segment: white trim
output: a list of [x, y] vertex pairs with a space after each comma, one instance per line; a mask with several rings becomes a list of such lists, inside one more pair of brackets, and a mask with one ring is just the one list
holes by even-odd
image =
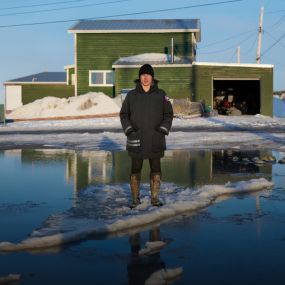
[[66, 72], [66, 85], [68, 85], [69, 81], [68, 83], [69, 75], [69, 69], [67, 69]]
[[45, 84], [58, 84], [63, 85], [61, 84], [66, 84], [66, 81], [62, 82], [31, 82], [33, 81], [29, 82], [14, 81], [12, 82], [5, 82], [2, 84], [7, 85], [20, 85], [31, 84], [35, 85], [40, 84], [40, 85]]
[[[106, 74], [112, 72], [114, 75], [114, 71], [112, 70], [89, 70], [89, 86], [92, 87], [112, 87], [114, 86], [114, 82], [113, 84], [106, 84]], [[103, 82], [105, 83], [101, 84], [92, 84], [92, 74], [93, 72], [98, 73], [103, 73]]]
[[229, 77], [213, 77], [213, 82], [214, 80], [218, 80], [231, 81], [229, 80], [236, 81], [242, 80], [245, 81], [260, 81], [261, 79], [262, 78], [254, 77], [252, 78], [248, 77], [244, 78], [240, 77], [233, 77], [235, 78]]
[[[168, 63], [166, 64], [150, 64], [154, 67], [165, 67], [169, 68], [174, 67], [192, 67], [192, 64], [172, 64]], [[116, 64], [112, 65], [112, 68], [138, 68], [142, 66], [142, 64]]]
[[127, 30], [68, 30], [68, 33], [75, 33], [73, 34], [80, 33], [174, 33], [189, 32], [193, 32], [200, 33], [200, 29], [129, 29]]
[[160, 129], [165, 130], [168, 134], [168, 129], [166, 127], [162, 126], [160, 126]]
[[64, 66], [65, 71], [66, 69], [75, 68], [75, 64], [70, 64], [72, 65], [68, 65]]
[[129, 129], [133, 128], [131, 127], [133, 126], [128, 126], [125, 130], [124, 132], [127, 133]]
[[272, 68], [275, 66], [271, 64], [255, 64], [237, 63], [231, 63], [213, 62], [194, 62], [191, 64], [195, 65], [206, 66], [221, 66], [238, 67], [246, 67], [263, 68]]
[[77, 70], [77, 34], [74, 34], [74, 60], [75, 66], [74, 70], [75, 78], [74, 93], [76, 93], [73, 95], [77, 96], [77, 91], [78, 87], [77, 80], [77, 73], [78, 75]]

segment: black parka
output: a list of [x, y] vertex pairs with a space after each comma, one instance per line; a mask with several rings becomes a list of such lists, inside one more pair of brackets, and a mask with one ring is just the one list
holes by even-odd
[[166, 148], [165, 135], [168, 135], [170, 129], [172, 124], [173, 116], [173, 111], [171, 103], [163, 90], [158, 88], [157, 81], [155, 79], [149, 91], [145, 93], [138, 79], [136, 81], [136, 88], [128, 92], [128, 93], [122, 105], [120, 116], [121, 123], [124, 131], [127, 136], [127, 149], [130, 156], [135, 158], [146, 159], [159, 158], [164, 156], [164, 151]]

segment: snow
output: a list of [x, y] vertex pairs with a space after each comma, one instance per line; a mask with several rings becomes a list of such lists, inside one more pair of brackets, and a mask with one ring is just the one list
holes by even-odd
[[19, 281], [21, 279], [21, 275], [19, 274], [10, 274], [6, 276], [0, 276], [0, 284], [6, 284], [10, 283], [8, 284], [13, 283]]
[[[171, 56], [170, 54], [158, 53], [142, 53], [144, 54], [134, 55], [135, 56], [122, 57], [114, 63], [114, 65], [125, 64], [132, 64], [136, 63], [140, 64], [144, 62], [149, 63], [158, 63], [163, 64], [170, 63], [171, 61]], [[179, 57], [175, 56], [174, 59], [175, 63], [181, 63], [183, 60]]]
[[[60, 246], [67, 243], [81, 240], [91, 235], [115, 235], [153, 223], [160, 223], [183, 213], [196, 212], [210, 205], [216, 201], [221, 197], [237, 194], [245, 194], [257, 191], [267, 191], [272, 188], [273, 183], [263, 178], [231, 183], [229, 182], [224, 185], [206, 185], [197, 189], [187, 188], [182, 188], [172, 184], [163, 183], [160, 196], [164, 206], [158, 208], [151, 205], [149, 194], [148, 185], [142, 185], [141, 194], [141, 204], [136, 208], [131, 210], [128, 206], [129, 192], [129, 184], [98, 185], [94, 185], [80, 192], [78, 196], [74, 207], [63, 213], [51, 215], [43, 224], [41, 228], [34, 230], [28, 238], [17, 243], [13, 243], [6, 241], [0, 242], [0, 251], [3, 252], [28, 250], [31, 251]], [[98, 206], [94, 207], [95, 200]]]
[[145, 247], [143, 249], [139, 250], [139, 256], [148, 255], [155, 253], [159, 251], [167, 245], [167, 243], [163, 241], [155, 241], [151, 242], [146, 242]]
[[[173, 125], [170, 134], [166, 138], [168, 150], [181, 149], [218, 149], [229, 148], [240, 149], [244, 148], [251, 149], [273, 149], [284, 151], [285, 147], [285, 118], [270, 117], [259, 115], [253, 116], [221, 116], [205, 118], [201, 117], [188, 119], [178, 118], [173, 119]], [[9, 123], [6, 126], [0, 125], [0, 148], [38, 147], [51, 148], [67, 148], [93, 150], [125, 150], [126, 138], [121, 127], [119, 116], [109, 118], [100, 118], [73, 120], [55, 120], [33, 121], [25, 121]]]
[[119, 113], [120, 109], [118, 105], [113, 99], [101, 92], [90, 92], [80, 96], [65, 98], [49, 97], [45, 97], [41, 99], [36, 100], [33, 102], [20, 107], [15, 110], [6, 117], [9, 119], [17, 119], [46, 118], [61, 117], [72, 116], [101, 115], [106, 114]]

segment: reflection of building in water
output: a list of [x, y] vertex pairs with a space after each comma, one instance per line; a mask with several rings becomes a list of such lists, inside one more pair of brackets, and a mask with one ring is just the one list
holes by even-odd
[[26, 149], [18, 151], [6, 151], [8, 155], [16, 154], [21, 157], [22, 164], [28, 164], [35, 165], [40, 164], [41, 166], [46, 165], [52, 165], [65, 164], [65, 179], [67, 183], [74, 182], [74, 191], [76, 192], [87, 187], [92, 183], [101, 182], [110, 182], [111, 180], [113, 169], [113, 154], [108, 151], [79, 151], [60, 149], [38, 149], [34, 150]]
[[85, 151], [81, 152], [74, 152], [73, 156], [68, 159], [66, 163], [66, 177], [69, 181], [72, 177], [74, 181], [74, 187], [76, 192], [82, 189], [87, 188], [90, 184], [95, 183], [107, 183], [111, 182], [113, 170], [113, 154], [108, 151]]
[[[235, 181], [244, 180], [255, 178], [259, 176], [266, 176], [267, 179], [271, 179], [272, 168], [272, 164], [266, 162], [262, 165], [255, 164], [251, 161], [255, 157], [261, 157], [267, 153], [264, 151], [251, 151], [245, 152], [233, 150], [207, 151], [194, 151], [179, 150], [175, 151], [166, 151], [165, 156], [162, 160], [162, 178], [163, 182], [171, 182], [179, 185], [191, 187], [208, 184], [224, 184], [230, 181]], [[62, 164], [65, 171], [65, 178], [67, 183], [74, 183], [74, 188], [75, 192], [87, 188], [90, 184], [99, 183], [128, 183], [130, 172], [130, 159], [126, 151], [118, 151], [114, 152], [106, 151], [81, 151], [58, 149], [44, 149], [34, 150], [25, 149], [14, 151], [5, 151], [5, 155], [21, 156], [22, 164], [43, 165], [55, 165]], [[145, 161], [142, 172], [142, 182], [149, 182], [149, 161]]]

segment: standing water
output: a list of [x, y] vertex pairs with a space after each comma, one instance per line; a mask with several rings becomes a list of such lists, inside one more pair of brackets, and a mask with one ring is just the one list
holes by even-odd
[[[167, 151], [162, 161], [163, 176], [161, 198], [165, 205], [159, 209], [150, 205], [148, 185], [149, 168], [148, 163], [144, 163], [141, 188], [142, 205], [131, 211], [128, 206], [130, 202], [129, 177], [130, 161], [126, 152], [57, 150], [51, 149], [23, 149], [19, 150], [4, 150], [0, 152], [0, 283], [10, 274], [17, 274], [18, 284], [170, 284], [170, 280], [175, 284], [281, 284], [284, 279], [283, 258], [285, 254], [285, 233], [284, 229], [285, 215], [285, 164], [276, 163], [285, 155], [279, 152], [253, 151], [246, 152], [229, 150], [215, 151]], [[160, 269], [169, 269], [155, 275]], [[154, 248], [146, 247], [148, 241]], [[274, 156], [276, 161], [265, 158]]]

